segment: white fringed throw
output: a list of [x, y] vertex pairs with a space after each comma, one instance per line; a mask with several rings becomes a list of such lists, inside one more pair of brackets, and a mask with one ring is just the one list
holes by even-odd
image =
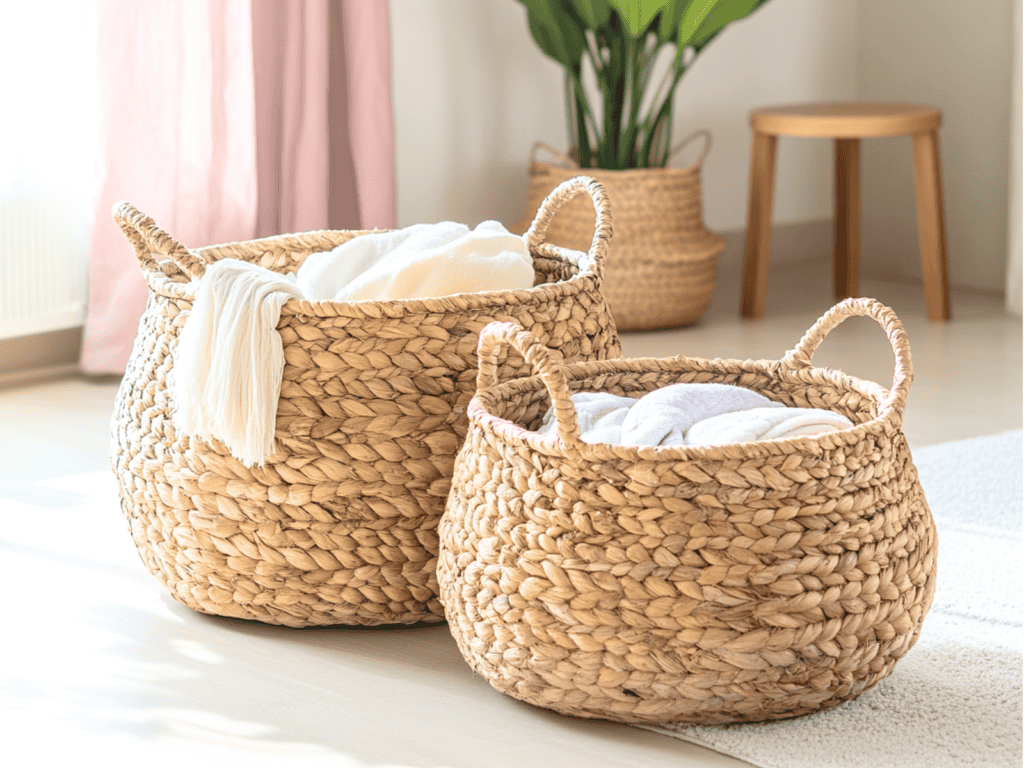
[[209, 266], [199, 283], [193, 308], [180, 336], [172, 373], [171, 383], [177, 407], [173, 419], [175, 428], [183, 433], [207, 440], [220, 439], [235, 457], [248, 466], [262, 465], [266, 456], [274, 451], [274, 430], [284, 362], [282, 340], [276, 330], [282, 305], [290, 298], [302, 296], [292, 276], [284, 276], [251, 263], [232, 259], [224, 259]]

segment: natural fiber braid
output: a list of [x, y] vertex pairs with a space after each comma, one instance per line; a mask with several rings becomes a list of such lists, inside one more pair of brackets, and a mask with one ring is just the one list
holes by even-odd
[[[566, 360], [598, 359], [622, 354], [614, 324], [600, 291], [602, 244], [609, 228], [607, 206], [596, 186], [578, 179], [559, 192], [541, 212], [547, 217], [573, 195], [589, 193], [602, 223], [593, 253], [582, 254], [551, 247], [535, 255], [535, 289], [481, 293], [420, 300], [342, 303], [290, 300], [284, 304], [278, 328], [286, 357], [275, 425], [279, 450], [261, 467], [244, 467], [223, 445], [176, 434], [170, 418], [176, 406], [167, 383], [173, 372], [177, 339], [193, 305], [195, 282], [208, 264], [222, 258], [242, 258], [280, 272], [292, 271], [311, 253], [329, 249], [360, 233], [321, 231], [206, 247], [191, 253], [129, 204], [118, 205], [114, 215], [134, 246], [152, 293], [118, 394], [113, 426], [112, 462], [120, 485], [122, 506], [142, 560], [180, 603], [204, 612], [292, 626], [405, 623], [442, 620], [436, 585], [437, 523], [449, 491], [455, 456], [469, 425], [464, 411], [476, 387], [476, 336], [492, 320], [513, 321], [528, 329]], [[504, 376], [530, 372], [522, 360], [512, 358], [500, 366]]]
[[[496, 384], [488, 368], [469, 407], [470, 429], [455, 466], [451, 494], [439, 527], [438, 580], [450, 629], [468, 663], [499, 691], [571, 715], [637, 722], [721, 723], [790, 717], [838, 705], [875, 685], [914, 644], [934, 594], [937, 550], [936, 530], [899, 425], [911, 371], [906, 336], [892, 312], [869, 299], [843, 303], [826, 315], [783, 362], [695, 359], [609, 360], [558, 366], [540, 354], [527, 355], [545, 366], [545, 375]], [[565, 391], [596, 390], [636, 396], [675, 382], [712, 381], [750, 387], [785, 405], [832, 408], [854, 420], [856, 427], [825, 435], [719, 446], [639, 447], [557, 441], [533, 433], [549, 403], [568, 402]], [[872, 316], [885, 328], [897, 358], [893, 391], [842, 374], [809, 367], [813, 350], [832, 326], [855, 313]], [[493, 325], [481, 337], [490, 359], [499, 340], [530, 351], [538, 342], [509, 324]], [[574, 423], [573, 414], [560, 413], [563, 423]]]

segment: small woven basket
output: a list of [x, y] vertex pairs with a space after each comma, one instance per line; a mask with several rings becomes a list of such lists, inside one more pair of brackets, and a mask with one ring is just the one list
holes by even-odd
[[[573, 159], [539, 142], [531, 154], [528, 210], [534, 210], [556, 185], [582, 172], [598, 180], [605, 187], [616, 212], [616, 233], [605, 263], [606, 281], [603, 290], [619, 330], [640, 330], [681, 326], [696, 323], [710, 307], [714, 293], [718, 259], [725, 247], [725, 239], [705, 228], [702, 215], [701, 167], [710, 150], [711, 138], [707, 131], [698, 131], [678, 144], [669, 155], [674, 154], [697, 137], [705, 138], [705, 148], [696, 162], [685, 168], [668, 167], [625, 170], [581, 169]], [[575, 249], [585, 248], [594, 228], [593, 212], [581, 201], [565, 206], [549, 228], [550, 241]], [[560, 164], [539, 161], [536, 154], [543, 149], [556, 157]]]
[[[218, 441], [207, 442], [176, 433], [171, 418], [176, 405], [167, 384], [178, 339], [206, 265], [222, 257], [248, 260], [282, 273], [294, 271], [308, 254], [328, 250], [361, 233], [348, 231], [319, 231], [188, 250], [129, 204], [116, 206], [115, 218], [133, 244], [150, 289], [148, 304], [116, 402], [111, 456], [130, 530], [144, 563], [182, 604], [203, 612], [291, 626], [405, 623], [442, 620], [436, 585], [437, 525], [450, 485], [454, 457], [468, 426], [465, 408], [475, 388], [477, 334], [492, 320], [507, 320], [528, 327], [567, 360], [596, 359], [621, 355], [616, 329], [600, 292], [603, 259], [612, 228], [606, 194], [594, 180], [579, 178], [560, 186], [542, 205], [526, 239], [537, 273], [532, 289], [455, 295], [432, 299], [342, 303], [287, 300], [278, 324], [286, 360], [276, 418], [277, 450], [262, 467], [245, 467]], [[588, 254], [573, 252], [545, 243], [545, 227], [559, 208], [577, 194], [588, 193], [598, 215]], [[506, 360], [507, 373], [528, 372], [521, 357]]]
[[[614, 360], [562, 366], [534, 336], [508, 323], [489, 326], [480, 337], [479, 392], [469, 406], [470, 430], [456, 463], [451, 495], [440, 525], [439, 585], [451, 630], [468, 664], [498, 690], [532, 704], [577, 716], [635, 723], [723, 723], [792, 717], [835, 706], [872, 688], [915, 643], [936, 587], [937, 534], [900, 425], [911, 378], [910, 347], [893, 311], [869, 299], [849, 299], [826, 313], [782, 361], [707, 360], [691, 358]], [[714, 382], [744, 386], [787, 406], [831, 409], [853, 420], [855, 427], [819, 436], [714, 446], [638, 447], [582, 443], [570, 392], [602, 391], [635, 397], [677, 382]], [[830, 329], [851, 315], [871, 316], [883, 326], [897, 355], [892, 390], [811, 364], [812, 354]], [[519, 349], [540, 375], [499, 384], [493, 357], [500, 342]], [[553, 402], [558, 437], [532, 433]]]

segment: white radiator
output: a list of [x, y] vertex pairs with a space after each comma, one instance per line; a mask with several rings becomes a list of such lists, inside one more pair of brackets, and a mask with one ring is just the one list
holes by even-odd
[[0, 123], [0, 340], [83, 325], [86, 310], [89, 237], [97, 140], [99, 92], [96, 62], [96, 0], [47, 0], [31, 3], [0, 1], [0, 31], [5, 30], [0, 52], [5, 105], [18, 105], [18, 109], [7, 109]]
[[84, 324], [87, 299], [87, 277], [88, 229], [82, 199], [68, 200], [57, 194], [22, 190], [0, 191], [0, 340], [73, 327]]

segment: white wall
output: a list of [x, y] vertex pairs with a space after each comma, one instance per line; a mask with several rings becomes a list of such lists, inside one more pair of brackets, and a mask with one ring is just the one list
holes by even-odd
[[1006, 279], [1006, 304], [1008, 311], [1020, 317], [1024, 300], [1022, 281], [1022, 206], [1024, 202], [1022, 191], [1022, 162], [1024, 137], [1022, 123], [1022, 33], [1022, 5], [1018, 1], [1013, 7], [1013, 65], [1010, 168], [1008, 249]]
[[542, 138], [564, 145], [564, 112], [560, 68], [537, 52], [525, 26], [523, 7], [512, 0], [391, 0], [394, 100], [397, 140], [398, 204], [399, 226], [450, 219], [472, 224], [491, 217], [509, 224], [522, 216], [526, 197], [526, 160], [533, 142]]
[[[867, 100], [909, 101], [934, 105], [943, 110], [943, 123], [939, 130], [950, 279], [952, 284], [996, 291], [1004, 289], [1007, 246], [1009, 140], [1012, 67], [1012, 6], [1021, 0], [986, 0], [982, 3], [959, 0], [860, 0], [856, 54], [857, 98]], [[910, 138], [866, 140], [862, 152], [862, 269], [871, 273], [921, 279]]]
[[[823, 2], [819, 0], [772, 0], [746, 19], [729, 26], [700, 56], [679, 86], [675, 115], [676, 136], [681, 137], [697, 127], [709, 127], [716, 141], [705, 167], [705, 216], [709, 227], [719, 230], [745, 229], [751, 136], [748, 113], [754, 108], [784, 103], [854, 98], [854, 29], [856, 25], [856, 4], [849, 2]], [[828, 193], [832, 172], [831, 147], [824, 141], [781, 139], [778, 146], [773, 220], [777, 225], [831, 217], [832, 203]]]
[[[398, 145], [399, 225], [448, 219], [474, 224], [489, 217], [511, 224], [525, 215], [528, 156], [534, 141], [543, 141], [563, 150], [567, 144], [561, 69], [542, 54], [528, 33], [524, 6], [514, 0], [390, 0], [394, 55], [394, 95]], [[731, 26], [700, 55], [683, 79], [676, 96], [675, 136], [678, 140], [696, 128], [708, 127], [716, 141], [705, 169], [705, 209], [708, 226], [719, 231], [745, 228], [750, 145], [749, 110], [760, 105], [808, 100], [854, 98], [856, 3], [815, 0], [773, 0], [748, 18]], [[831, 149], [827, 142], [784, 140], [780, 143], [775, 218], [777, 223], [809, 221], [831, 216]], [[675, 161], [682, 166], [692, 160], [697, 151], [689, 148]]]

